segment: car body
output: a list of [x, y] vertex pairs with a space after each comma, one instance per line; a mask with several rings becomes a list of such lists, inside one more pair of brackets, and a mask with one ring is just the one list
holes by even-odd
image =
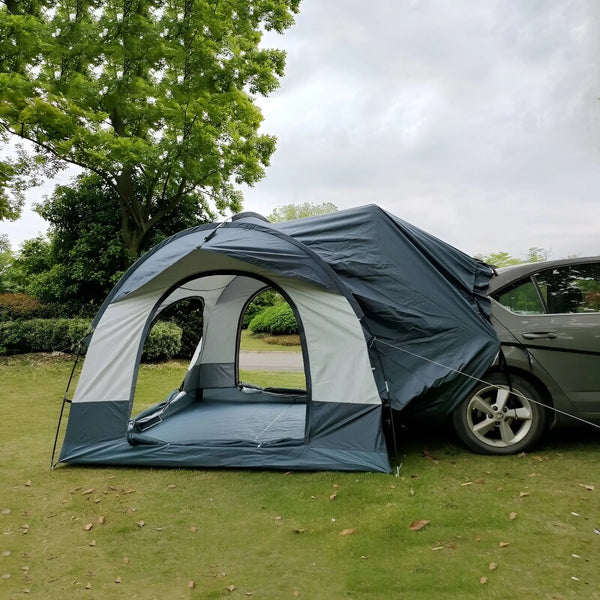
[[501, 352], [497, 360], [471, 393], [453, 412], [453, 422], [460, 439], [475, 452], [493, 454], [509, 454], [523, 451], [535, 444], [545, 431], [554, 426], [586, 422], [600, 423], [600, 257], [566, 259], [523, 264], [499, 269], [490, 282], [488, 291], [492, 304], [491, 321], [501, 343]]

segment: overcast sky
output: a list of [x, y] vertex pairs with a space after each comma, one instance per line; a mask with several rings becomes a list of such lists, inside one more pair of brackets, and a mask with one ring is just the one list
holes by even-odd
[[[295, 26], [283, 35], [268, 35], [264, 43], [288, 51], [286, 73], [277, 92], [260, 102], [265, 118], [263, 130], [278, 137], [278, 146], [264, 180], [246, 192], [245, 209], [268, 214], [274, 207], [289, 203], [332, 202], [342, 209], [373, 202], [470, 254], [504, 251], [524, 259], [530, 246], [546, 248], [552, 257], [600, 254], [600, 3], [596, 0], [370, 0], [303, 0]], [[27, 216], [20, 224], [0, 223], [0, 233], [9, 233], [14, 244], [43, 230], [43, 224]]]

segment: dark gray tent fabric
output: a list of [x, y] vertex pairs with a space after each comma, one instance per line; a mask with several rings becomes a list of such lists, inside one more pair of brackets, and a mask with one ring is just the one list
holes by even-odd
[[[495, 359], [500, 345], [487, 319], [490, 307], [486, 292], [492, 270], [457, 250], [373, 205], [332, 214], [273, 225], [252, 214], [240, 215], [231, 221], [193, 228], [169, 238], [144, 255], [119, 281], [94, 319], [90, 350], [74, 397], [59, 461], [63, 462], [182, 466], [206, 466], [391, 471], [381, 425], [385, 405], [406, 412], [447, 415]], [[295, 395], [283, 394], [274, 401], [264, 394], [248, 400], [240, 392], [234, 353], [221, 338], [234, 345], [245, 293], [264, 285], [273, 285], [289, 296], [300, 320], [307, 390], [300, 406]], [[223, 336], [213, 326], [182, 385], [178, 406], [157, 398], [157, 405], [132, 420], [131, 411], [143, 342], [155, 317], [170, 298], [192, 296], [196, 287], [200, 298], [205, 292]], [[235, 303], [237, 314], [224, 314], [227, 303]]]
[[438, 390], [427, 395], [427, 405], [417, 402], [410, 412], [425, 412], [442, 417], [448, 414], [473, 386], [474, 381], [465, 375], [480, 377], [492, 363], [500, 347], [494, 331], [486, 317], [490, 315], [490, 302], [486, 293], [493, 270], [436, 238], [373, 205], [328, 215], [278, 224], [279, 228], [313, 250], [333, 269], [356, 300], [364, 314], [363, 323], [372, 338], [370, 342], [381, 364], [393, 408], [403, 409], [415, 398], [423, 396], [430, 390]]

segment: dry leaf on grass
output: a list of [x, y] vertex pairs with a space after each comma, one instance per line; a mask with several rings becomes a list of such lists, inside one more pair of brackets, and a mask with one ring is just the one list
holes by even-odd
[[503, 541], [499, 542], [499, 547], [502, 548], [509, 546], [511, 544], [508, 542], [501, 542]]
[[88, 495], [92, 494], [95, 490], [95, 488], [88, 488], [82, 492], [82, 495]]
[[594, 485], [579, 484], [580, 486], [585, 488], [586, 490], [590, 491], [594, 491]]
[[529, 496], [529, 492], [522, 491], [519, 493], [519, 497], [521, 497], [521, 498]]
[[483, 575], [480, 579], [480, 584], [483, 585], [487, 584], [488, 582], [488, 578], [484, 576]]
[[93, 528], [94, 524], [90, 522], [84, 526], [84, 530], [86, 531], [90, 531]]
[[329, 496], [329, 499], [332, 501], [336, 499], [338, 494], [336, 493], [338, 492], [335, 492]]
[[511, 520], [515, 520], [517, 517], [517, 513], [515, 512], [511, 512], [509, 516], [510, 521]]
[[145, 521], [141, 520], [136, 523], [140, 528], [141, 528], [145, 526]]
[[232, 584], [226, 586], [226, 588], [229, 592], [233, 592], [236, 588], [236, 586]]
[[120, 584], [121, 582], [121, 578], [120, 576], [116, 577], [115, 582], [115, 583]]
[[497, 568], [497, 563], [493, 562], [492, 561], [489, 565], [489, 570], [492, 571], [496, 570]]
[[11, 514], [9, 513], [11, 512], [9, 508], [6, 508], [2, 510], [2, 514], [5, 515]]
[[349, 528], [342, 530], [340, 533], [340, 535], [344, 536], [351, 535], [355, 534], [357, 532], [357, 528]]
[[409, 529], [413, 531], [418, 531], [422, 529], [430, 523], [430, 520], [415, 520], [417, 521], [413, 521], [409, 526]]
[[190, 589], [194, 589], [195, 587], [195, 581], [191, 580], [188, 583], [188, 588]]

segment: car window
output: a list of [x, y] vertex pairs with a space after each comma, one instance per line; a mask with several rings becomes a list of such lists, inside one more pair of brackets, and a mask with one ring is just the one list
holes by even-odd
[[549, 314], [600, 312], [600, 263], [591, 263], [589, 264], [576, 264], [542, 271], [534, 277], [547, 308]]
[[545, 314], [545, 310], [541, 298], [533, 281], [529, 278], [519, 282], [498, 296], [497, 299], [505, 308], [517, 314], [526, 314], [530, 315]]

